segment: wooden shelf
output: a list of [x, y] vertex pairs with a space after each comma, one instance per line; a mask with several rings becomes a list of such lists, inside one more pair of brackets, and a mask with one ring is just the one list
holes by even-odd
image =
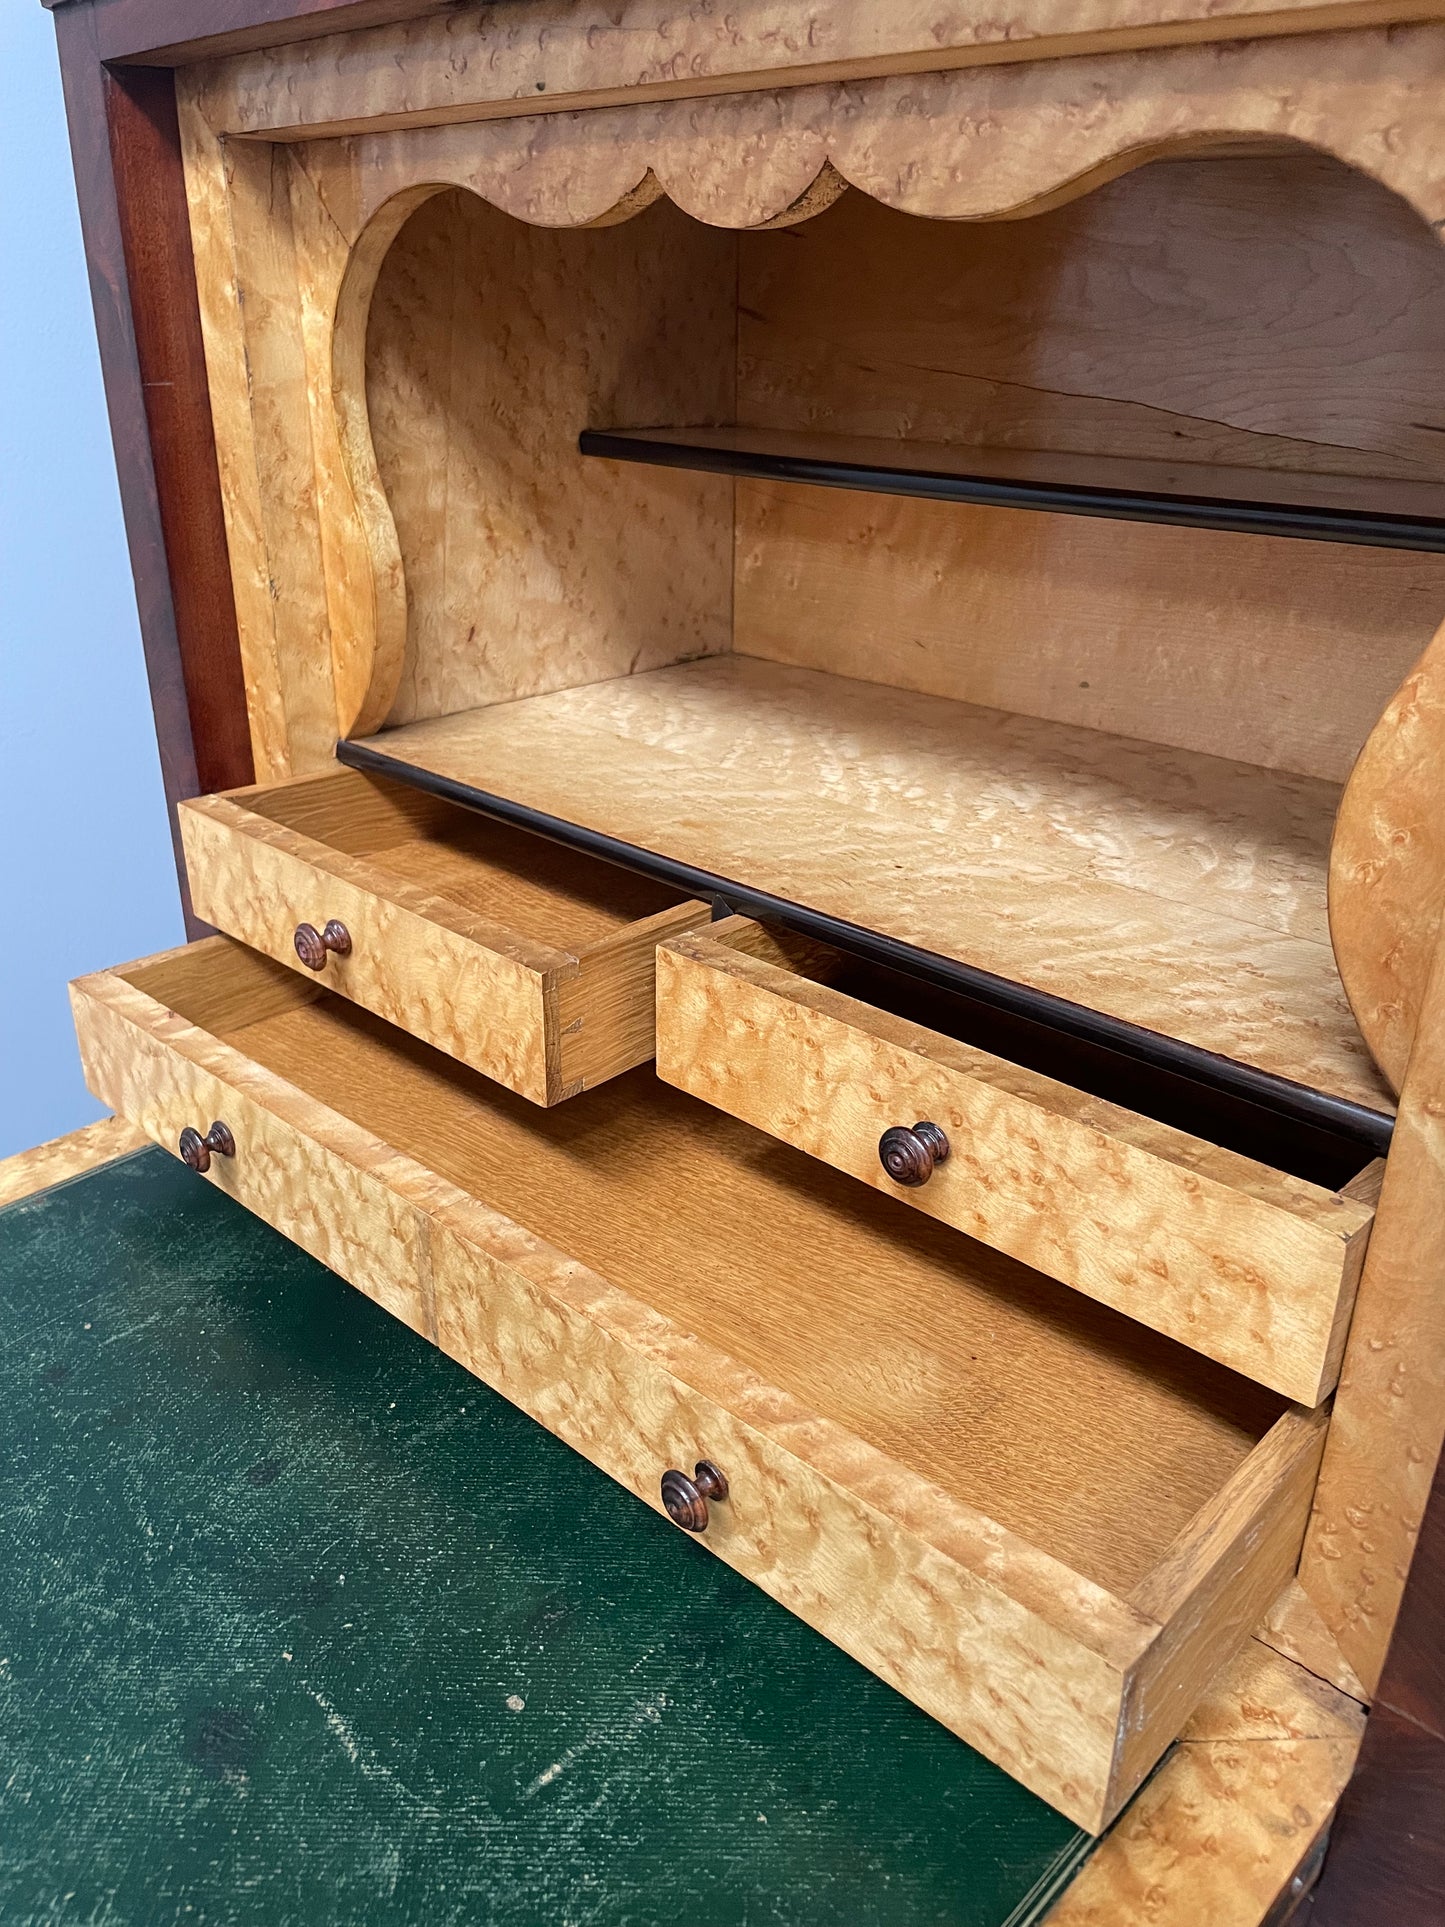
[[1004, 448], [986, 448], [747, 428], [746, 426], [584, 430], [578, 442], [582, 455], [736, 476], [940, 500], [1434, 552], [1445, 551], [1445, 484], [1291, 472]]
[[395, 777], [749, 911], [1139, 1058], [1379, 1147], [1388, 1142], [1393, 1103], [1354, 1025], [1335, 967], [1326, 924], [1326, 863], [1338, 788], [1328, 782], [731, 654], [404, 726], [338, 749], [342, 762]]

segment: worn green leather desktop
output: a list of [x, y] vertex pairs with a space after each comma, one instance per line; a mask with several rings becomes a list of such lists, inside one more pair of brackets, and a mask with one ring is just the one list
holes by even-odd
[[1091, 1844], [1077, 1829], [404, 1327], [165, 1154], [147, 1150], [0, 1211], [5, 1549], [0, 1588], [0, 1921], [58, 1927], [495, 1923], [497, 1927], [765, 1927], [985, 1927], [1038, 1920]]

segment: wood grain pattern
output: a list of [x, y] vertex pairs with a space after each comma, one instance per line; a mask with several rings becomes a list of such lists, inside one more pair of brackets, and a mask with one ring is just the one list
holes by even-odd
[[[192, 1114], [223, 1115], [236, 1137], [237, 1157], [212, 1163], [216, 1181], [417, 1326], [656, 1505], [658, 1467], [695, 1448], [726, 1464], [733, 1494], [706, 1543], [1085, 1825], [1102, 1825], [1157, 1733], [1160, 1716], [1194, 1680], [1202, 1635], [1217, 1666], [1238, 1643], [1228, 1604], [1275, 1574], [1304, 1518], [1295, 1477], [1318, 1443], [1319, 1418], [1289, 1410], [1270, 1427], [1270, 1403], [1213, 1367], [1175, 1373], [1160, 1343], [1122, 1322], [1054, 1321], [1045, 1282], [988, 1254], [962, 1268], [886, 1235], [890, 1302], [870, 1292], [868, 1212], [817, 1206], [748, 1157], [753, 1134], [637, 1074], [609, 1094], [604, 1132], [578, 1111], [535, 1112], [266, 961], [220, 939], [74, 987], [87, 1076], [164, 1144]], [[1135, 1588], [1170, 1604], [1165, 1625], [1045, 1547], [1092, 1534], [1095, 1566], [1118, 1565], [1123, 1519], [1145, 1562]], [[925, 1394], [898, 1341], [921, 1310], [912, 1346], [926, 1328], [956, 1387], [946, 1407]], [[893, 1418], [952, 1431], [955, 1452], [887, 1453], [868, 1436]], [[856, 1280], [850, 1345], [819, 1346], [816, 1315]], [[1033, 1532], [970, 1505], [960, 1454]], [[1113, 1473], [1079, 1487], [1064, 1468], [1078, 1450], [1107, 1456]], [[660, 1198], [654, 1171], [660, 1138], [687, 1181], [676, 1197]], [[896, 1324], [891, 1357], [856, 1326], [868, 1304]], [[716, 1260], [707, 1256], [724, 1190], [739, 1213]], [[1109, 1383], [1110, 1428], [1078, 1420]], [[803, 1290], [816, 1328], [803, 1344], [791, 1295]], [[951, 1310], [941, 1325], [912, 1296], [944, 1292]], [[988, 1431], [1013, 1447], [984, 1470]], [[1008, 1270], [1012, 1296], [996, 1296], [989, 1273]], [[228, 1020], [212, 1032], [193, 1019], [203, 1008]], [[964, 1390], [970, 1378], [989, 1398], [978, 1407]]]
[[436, 195], [409, 219], [384, 259], [372, 298], [365, 356], [366, 401], [380, 478], [396, 524], [411, 613], [390, 721], [410, 720], [719, 652], [730, 645], [732, 485], [722, 478], [643, 470], [619, 475], [580, 458], [577, 434], [597, 418], [683, 420], [689, 410], [725, 417], [733, 405], [736, 240], [661, 206], [619, 229], [563, 234], [520, 224], [462, 192]]
[[1369, 1693], [1378, 1685], [1445, 1435], [1445, 1296], [1438, 1288], [1440, 1255], [1445, 1245], [1445, 948], [1438, 944], [1402, 1088], [1400, 1108], [1371, 1243], [1362, 1276], [1310, 1530], [1300, 1567], [1300, 1581], [1345, 1657]]
[[[751, 427], [1017, 452], [1265, 471], [1240, 483], [1313, 476], [1317, 489], [1345, 490], [1349, 476], [1435, 485], [1424, 513], [1438, 513], [1445, 459], [1437, 424], [1445, 287], [1445, 260], [1430, 225], [1398, 195], [1338, 160], [1302, 149], [1170, 160], [1144, 167], [1026, 221], [928, 222], [855, 192], [795, 232], [740, 236], [738, 421]], [[1351, 497], [1363, 508], [1378, 498], [1362, 489]]]
[[[1044, 461], [1046, 474], [1106, 484], [1111, 460], [1157, 464], [1220, 463], [1204, 489], [1246, 495], [1263, 480], [1297, 500], [1352, 473], [1373, 477], [1360, 505], [1383, 508], [1391, 476], [1431, 482], [1441, 474], [1439, 342], [1445, 334], [1445, 263], [1432, 230], [1392, 194], [1322, 156], [1181, 162], [1143, 169], [1030, 222], [925, 223], [853, 194], [794, 234], [741, 237], [738, 419], [754, 429], [889, 438], [922, 464], [946, 467], [984, 446], [991, 462]], [[1342, 780], [1380, 712], [1433, 631], [1445, 602], [1445, 564], [1440, 557], [1285, 541], [740, 482], [735, 647], [754, 654]]]
[[1131, 1679], [1114, 1767], [1114, 1783], [1123, 1798], [1141, 1783], [1143, 1774], [1178, 1730], [1218, 1670], [1220, 1653], [1236, 1651], [1295, 1568], [1299, 1546], [1296, 1521], [1314, 1490], [1328, 1425], [1327, 1412], [1287, 1411], [1231, 1481], [1202, 1510], [1150, 1573], [1130, 1592], [1129, 1602], [1159, 1624], [1162, 1630]]
[[1317, 1609], [1297, 1579], [1291, 1581], [1263, 1618], [1256, 1636], [1273, 1649], [1364, 1705], [1370, 1697], [1339, 1649], [1338, 1643], [1326, 1627]]
[[720, 92], [1054, 58], [1114, 47], [1149, 47], [1430, 17], [1436, 9], [1416, 0], [1175, 0], [1031, 0], [1005, 17], [923, 0], [895, 0], [884, 13], [864, 0], [799, 5], [773, 0], [740, 0], [721, 21], [707, 5], [639, 0], [620, 6], [582, 6], [561, 18], [549, 0], [516, 0], [501, 16], [469, 7], [456, 14], [262, 52], [233, 62], [225, 131], [274, 139], [473, 121], [538, 112], [565, 112], [633, 99], [689, 99]]
[[75, 1177], [137, 1149], [149, 1141], [142, 1131], [123, 1117], [112, 1116], [0, 1161], [0, 1205], [9, 1204]]
[[706, 919], [707, 908], [548, 844], [427, 801], [408, 807], [391, 787], [345, 773], [185, 804], [181, 813], [193, 898], [208, 921], [297, 971], [304, 969], [292, 941], [297, 924], [339, 918], [353, 938], [349, 954], [326, 961], [325, 984], [538, 1104], [554, 1104], [651, 1057], [653, 1048], [653, 953], [658, 939]]
[[[1430, 222], [1443, 214], [1431, 164], [1445, 31], [1424, 26], [1009, 65], [614, 109], [304, 143], [291, 152], [292, 249], [301, 248], [300, 298], [288, 297], [274, 253], [284, 222], [268, 238], [250, 233], [248, 211], [260, 204], [232, 145], [227, 164], [241, 181], [228, 235], [219, 127], [226, 122], [227, 64], [199, 68], [182, 83], [198, 260], [253, 719], [272, 749], [257, 764], [267, 775], [321, 766], [330, 730], [385, 714], [393, 695], [402, 594], [399, 555], [374, 478], [355, 362], [380, 241], [395, 233], [396, 201], [456, 185], [535, 226], [581, 227], [627, 219], [662, 195], [711, 226], [755, 228], [808, 217], [846, 180], [888, 205], [950, 221], [1049, 207], [1160, 154], [1236, 140], [1298, 141], [1331, 153], [1395, 191]], [[310, 681], [325, 665], [316, 652], [294, 667], [259, 589], [295, 577], [286, 609], [332, 604], [333, 686], [328, 699]], [[328, 503], [316, 541], [286, 513], [289, 487], [310, 459], [314, 492]], [[247, 326], [268, 338], [251, 359], [259, 426], [246, 421]], [[305, 367], [306, 408], [276, 407], [297, 366]], [[340, 317], [335, 370], [315, 336], [331, 312]], [[248, 284], [255, 290], [244, 326], [235, 299]], [[412, 599], [417, 622], [432, 621], [431, 598]], [[291, 443], [276, 447], [276, 420], [291, 423]], [[1348, 727], [1321, 752], [1338, 760]], [[278, 186], [280, 159], [256, 177]], [[268, 517], [257, 493], [280, 496]]]
[[[97, 38], [102, 60], [171, 67], [336, 33], [387, 25], [459, 4], [459, 0], [109, 0], [99, 11]], [[48, 0], [51, 5], [67, 5], [69, 0]]]
[[325, 765], [338, 734], [337, 698], [329, 644], [327, 593], [308, 407], [307, 369], [289, 192], [289, 163], [284, 149], [256, 146], [225, 148], [208, 123], [199, 94], [182, 83], [177, 92], [199, 299], [246, 696], [256, 774], [273, 780]]
[[[665, 943], [658, 956], [657, 1068], [659, 1076], [893, 1197], [1001, 1250], [1307, 1405], [1318, 1404], [1333, 1387], [1373, 1211], [1369, 1206], [1280, 1173], [877, 1009], [732, 946], [754, 926], [740, 917]], [[888, 1178], [877, 1155], [881, 1132], [919, 1117], [938, 1123], [948, 1136], [952, 1154], [922, 1187], [907, 1191]]]
[[1445, 751], [1445, 633], [1440, 632], [1392, 698], [1365, 745], [1342, 796], [1331, 847], [1329, 871], [1330, 929], [1341, 977], [1361, 1032], [1382, 1072], [1397, 1092], [1403, 1083], [1426, 994], [1445, 895], [1445, 841], [1440, 834], [1439, 770]]
[[374, 739], [397, 762], [451, 777], [878, 931], [1379, 1109], [1391, 1102], [1348, 1013], [1327, 940], [1323, 896], [1333, 785], [740, 657], [728, 657], [407, 726]]
[[1049, 1927], [1233, 1927], [1258, 1927], [1330, 1820], [1360, 1747], [1363, 1711], [1254, 1639], [1212, 1684], [1155, 1777], [1143, 1788], [1049, 1914]]
[[[143, 394], [195, 768], [195, 783], [202, 792], [252, 781], [253, 765], [212, 424], [206, 402], [206, 377], [173, 78], [167, 74], [108, 69], [105, 78], [111, 152], [137, 361]], [[142, 588], [142, 616], [155, 621]], [[172, 806], [183, 792], [173, 787], [168, 793]]]
[[[664, 195], [692, 217], [718, 226], [755, 229], [800, 205], [826, 166], [874, 200], [933, 219], [972, 219], [1042, 213], [1159, 157], [1293, 141], [1329, 154], [1391, 189], [1429, 222], [1441, 216], [1441, 188], [1430, 158], [1438, 122], [1445, 27], [1433, 25], [1044, 61], [677, 102], [639, 103], [605, 110], [303, 143], [309, 169], [326, 175], [342, 225], [353, 235], [396, 193], [423, 181], [463, 186], [518, 218], [543, 226], [587, 226]], [[224, 118], [225, 71], [208, 74], [212, 115]]]

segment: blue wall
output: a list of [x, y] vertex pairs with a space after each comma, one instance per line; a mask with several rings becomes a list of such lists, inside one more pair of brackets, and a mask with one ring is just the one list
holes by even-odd
[[103, 1114], [81, 1079], [64, 988], [69, 977], [182, 941], [183, 931], [105, 410], [75, 201], [51, 16], [34, 0], [6, 0], [0, 8], [0, 59], [6, 79], [6, 108], [0, 119], [0, 562], [0, 1157], [77, 1127]]

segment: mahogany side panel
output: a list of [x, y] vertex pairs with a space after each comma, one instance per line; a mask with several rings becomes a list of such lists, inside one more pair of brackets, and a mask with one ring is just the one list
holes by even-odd
[[251, 781], [253, 766], [196, 290], [174, 88], [170, 74], [157, 70], [107, 71], [110, 142], [136, 347], [199, 788], [205, 792]]

